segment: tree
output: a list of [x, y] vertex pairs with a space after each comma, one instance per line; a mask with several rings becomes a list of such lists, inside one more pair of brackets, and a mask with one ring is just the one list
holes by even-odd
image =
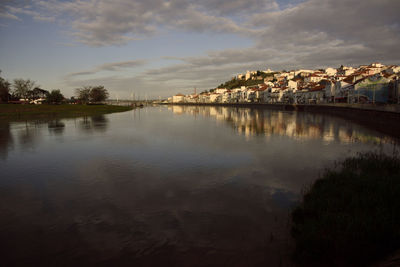
[[61, 93], [60, 90], [52, 90], [48, 95], [47, 97], [47, 101], [48, 103], [57, 104], [61, 103], [64, 99], [64, 97]]
[[75, 91], [76, 97], [82, 102], [80, 103], [85, 103], [89, 102], [90, 96], [91, 87], [89, 86], [85, 86], [81, 88], [77, 88]]
[[[10, 83], [6, 80], [0, 76], [0, 102], [8, 102], [9, 98], [10, 87]], [[0, 72], [1, 74], [1, 70]]]
[[93, 102], [100, 102], [105, 100], [108, 98], [109, 94], [107, 90], [107, 89], [104, 88], [104, 86], [94, 86], [96, 87], [92, 87], [90, 91], [90, 101]]
[[49, 96], [49, 91], [42, 89], [38, 87], [35, 87], [31, 92], [32, 98], [34, 99], [43, 98], [47, 98], [48, 94]]
[[18, 97], [25, 99], [29, 99], [30, 92], [35, 85], [35, 82], [29, 79], [23, 80], [25, 79], [14, 79], [13, 88], [14, 86], [14, 94]]

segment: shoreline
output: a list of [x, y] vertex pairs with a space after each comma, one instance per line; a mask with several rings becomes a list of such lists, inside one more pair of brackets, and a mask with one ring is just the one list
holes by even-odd
[[49, 105], [45, 104], [39, 105], [30, 105], [0, 104], [0, 121], [15, 121], [35, 119], [47, 119], [66, 118], [70, 118], [86, 116], [92, 116], [108, 114], [128, 111], [134, 108], [130, 106], [102, 105], [72, 105], [68, 104], [56, 105]]
[[303, 104], [299, 105], [291, 104], [277, 104], [255, 103], [167, 103], [162, 105], [195, 106], [209, 106], [222, 107], [245, 108], [264, 109], [286, 111], [305, 112], [325, 114], [340, 117], [362, 125], [366, 127], [389, 135], [393, 137], [400, 138], [400, 105], [377, 105], [355, 104], [346, 104], [342, 103], [334, 104]]

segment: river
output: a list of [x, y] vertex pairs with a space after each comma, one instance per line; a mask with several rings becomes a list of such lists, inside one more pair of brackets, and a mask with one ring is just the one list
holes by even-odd
[[324, 168], [333, 166], [335, 162], [358, 152], [374, 150], [390, 150], [394, 141], [391, 137], [340, 118], [317, 114], [228, 107], [159, 106], [100, 116], [48, 121], [0, 122], [0, 255], [4, 266], [22, 265], [69, 266], [78, 264], [108, 266], [290, 266], [290, 252], [293, 246], [290, 236], [289, 211], [301, 197], [301, 193], [323, 172]]

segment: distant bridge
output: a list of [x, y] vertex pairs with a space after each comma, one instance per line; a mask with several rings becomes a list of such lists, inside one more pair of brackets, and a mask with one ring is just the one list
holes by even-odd
[[121, 100], [109, 99], [111, 100], [106, 100], [105, 103], [109, 105], [129, 106], [132, 106], [136, 107], [152, 105], [155, 101], [153, 100]]

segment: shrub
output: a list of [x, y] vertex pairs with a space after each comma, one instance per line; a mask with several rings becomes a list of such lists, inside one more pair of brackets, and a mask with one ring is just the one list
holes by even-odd
[[400, 247], [400, 161], [397, 155], [389, 156], [379, 153], [366, 153], [349, 158], [338, 164], [339, 168], [332, 170], [327, 170], [321, 178], [315, 182], [308, 192], [304, 195], [302, 203], [292, 211], [292, 220], [293, 224], [291, 232], [296, 244], [295, 259], [298, 263], [308, 265], [365, 265], [385, 256]]

